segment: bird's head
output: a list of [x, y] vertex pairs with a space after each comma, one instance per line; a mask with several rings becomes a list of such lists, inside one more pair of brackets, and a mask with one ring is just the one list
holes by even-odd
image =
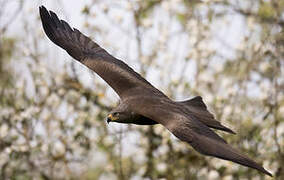
[[113, 122], [122, 123], [132, 123], [135, 118], [134, 113], [128, 112], [119, 112], [115, 111], [110, 113], [109, 113], [107, 117], [107, 123]]

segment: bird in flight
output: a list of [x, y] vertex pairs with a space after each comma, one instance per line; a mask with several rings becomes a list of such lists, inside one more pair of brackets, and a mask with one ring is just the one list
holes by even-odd
[[160, 124], [167, 128], [169, 131], [182, 141], [189, 143], [194, 149], [202, 154], [228, 160], [257, 170], [270, 176], [273, 176], [260, 165], [228, 144], [225, 140], [215, 133], [211, 128], [224, 131], [235, 134], [232, 130], [224, 126], [218, 121], [214, 117], [207, 109], [205, 104], [200, 96], [195, 97], [191, 99], [183, 101], [174, 101], [169, 98], [159, 90], [152, 85], [140, 75], [122, 61], [112, 56], [108, 52], [78, 30], [69, 26], [64, 20], [60, 20], [54, 12], [48, 10], [43, 6], [39, 7], [40, 16], [45, 33], [52, 42], [67, 51], [67, 53], [79, 62], [91, 69], [107, 82], [120, 97], [120, 102], [118, 106], [111, 111], [107, 117], [107, 122], [130, 123], [140, 125], [149, 125]]

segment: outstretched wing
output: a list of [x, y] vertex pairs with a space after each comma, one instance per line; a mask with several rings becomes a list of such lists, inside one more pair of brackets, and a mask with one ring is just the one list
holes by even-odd
[[202, 122], [192, 117], [186, 113], [181, 111], [179, 105], [177, 105], [164, 98], [158, 98], [152, 98], [141, 99], [140, 101], [143, 106], [138, 105], [134, 107], [134, 111], [163, 125], [170, 131], [179, 139], [188, 143], [197, 151], [205, 155], [212, 156], [237, 163], [242, 165], [256, 169], [270, 176], [272, 176], [269, 172], [265, 170], [262, 166], [246, 156], [242, 154], [232, 147], [223, 139]]
[[135, 88], [146, 89], [150, 91], [158, 92], [159, 91], [155, 88], [147, 81], [122, 61], [117, 59], [111, 55], [105, 50], [96, 43], [76, 29], [72, 29], [64, 20], [60, 20], [54, 12], [48, 10], [42, 5], [39, 9], [43, 27], [45, 32], [49, 39], [57, 45], [66, 50], [68, 54], [74, 58], [94, 71], [109, 84], [120, 97], [123, 98], [128, 96], [127, 92], [131, 89]]
[[[185, 139], [194, 149], [202, 154], [219, 158], [226, 160], [228, 160], [242, 165], [256, 169], [263, 173], [267, 174], [267, 175], [271, 176], [273, 175], [266, 170], [259, 164], [254, 161], [247, 156], [241, 153], [228, 144], [218, 141], [215, 140], [210, 137], [205, 136], [195, 132], [193, 132], [195, 138], [191, 141], [188, 142], [187, 139]], [[184, 135], [186, 135], [190, 132], [184, 132], [183, 131]]]

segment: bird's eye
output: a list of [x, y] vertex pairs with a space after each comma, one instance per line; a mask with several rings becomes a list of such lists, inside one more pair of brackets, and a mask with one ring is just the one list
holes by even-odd
[[119, 112], [114, 112], [113, 115], [115, 116], [119, 116]]

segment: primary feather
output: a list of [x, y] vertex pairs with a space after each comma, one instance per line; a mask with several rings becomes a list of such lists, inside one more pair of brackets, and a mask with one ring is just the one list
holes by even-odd
[[117, 93], [121, 98], [128, 97], [127, 93], [130, 89], [135, 88], [142, 88], [157, 92], [159, 91], [155, 88], [147, 81], [122, 61], [114, 57], [96, 43], [76, 29], [72, 29], [64, 20], [60, 20], [54, 12], [48, 11], [43, 5], [39, 9], [43, 27], [45, 32], [49, 39], [57, 45], [66, 50], [68, 54], [74, 58], [94, 71], [110, 85]]

